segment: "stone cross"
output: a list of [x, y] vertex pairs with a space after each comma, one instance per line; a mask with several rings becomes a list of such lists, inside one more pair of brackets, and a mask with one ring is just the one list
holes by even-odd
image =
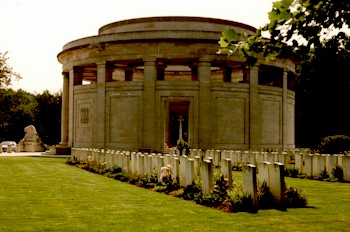
[[179, 124], [179, 141], [183, 140], [182, 135], [182, 121], [184, 121], [184, 118], [183, 120], [181, 115], [179, 119], [178, 118]]

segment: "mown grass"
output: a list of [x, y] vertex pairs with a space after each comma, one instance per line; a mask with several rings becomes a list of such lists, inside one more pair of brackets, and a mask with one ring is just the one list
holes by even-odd
[[[257, 214], [245, 213], [226, 213], [195, 204], [191, 201], [187, 201], [163, 194], [154, 192], [88, 172], [72, 166], [66, 165], [64, 159], [46, 158], [12, 157], [0, 157], [0, 231], [309, 231], [350, 231], [350, 184], [325, 182], [320, 181], [286, 178], [286, 183], [291, 186], [303, 189], [309, 203], [310, 208], [290, 209], [286, 211], [270, 210], [260, 210]], [[241, 173], [235, 171], [234, 175], [237, 182], [241, 182]]]

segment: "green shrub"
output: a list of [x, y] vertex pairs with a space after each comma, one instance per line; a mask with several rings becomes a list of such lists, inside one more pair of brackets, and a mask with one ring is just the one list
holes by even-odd
[[293, 178], [297, 178], [299, 173], [299, 170], [294, 167], [290, 167], [292, 168], [286, 168], [285, 171], [285, 176], [291, 177]]
[[342, 167], [341, 167], [337, 165], [336, 166], [336, 167], [332, 169], [332, 174], [334, 177], [336, 181], [343, 182], [344, 180], [344, 176], [342, 175], [344, 175]]
[[213, 187], [213, 189], [209, 195], [205, 195], [200, 192], [194, 195], [194, 201], [198, 204], [209, 206], [217, 206], [223, 203], [224, 200], [226, 200], [227, 196], [228, 183], [226, 179], [222, 176], [224, 175], [219, 175], [219, 176], [215, 182], [215, 184]]
[[183, 139], [179, 139], [177, 142], [177, 145], [176, 146], [180, 153], [180, 156], [182, 156], [183, 149], [185, 149], [186, 153], [186, 154], [183, 155], [189, 155], [190, 151], [190, 147], [188, 143], [189, 142], [184, 141]]
[[74, 165], [82, 163], [77, 159], [79, 158], [74, 157], [71, 157], [67, 158], [65, 163], [69, 165]]
[[193, 185], [189, 185], [184, 188], [183, 198], [186, 200], [194, 200], [197, 194], [201, 193], [201, 189], [195, 184], [191, 184]]
[[180, 188], [179, 184], [173, 182], [171, 175], [170, 175], [163, 178], [162, 181], [159, 181], [156, 186], [155, 191], [159, 192], [163, 192], [167, 194]]
[[138, 176], [135, 178], [130, 180], [129, 183], [130, 183], [139, 187], [147, 188], [148, 189], [153, 188], [157, 185], [158, 181], [157, 175], [154, 173], [150, 173], [148, 176], [147, 174], [145, 175]]
[[227, 200], [231, 206], [233, 212], [255, 212], [256, 210], [255, 208], [254, 210], [253, 202], [251, 196], [243, 192], [241, 187], [239, 187], [235, 186], [235, 187], [227, 191]]
[[258, 193], [258, 200], [259, 208], [262, 209], [266, 209], [275, 208], [276, 206], [274, 199], [268, 187], [266, 182], [264, 181], [258, 188], [257, 195]]
[[319, 152], [325, 154], [336, 154], [343, 153], [350, 150], [350, 137], [345, 135], [334, 135], [332, 136], [328, 136], [322, 139], [322, 140], [319, 146], [318, 147]]
[[285, 195], [285, 204], [287, 208], [299, 208], [306, 207], [308, 203], [306, 197], [302, 194], [302, 190], [292, 187], [290, 187], [286, 186]]
[[223, 200], [219, 195], [213, 194], [204, 195], [202, 192], [198, 192], [200, 193], [194, 195], [194, 202], [197, 204], [208, 206], [219, 206], [223, 201]]
[[317, 178], [319, 180], [328, 180], [329, 179], [329, 175], [325, 167], [318, 175]]

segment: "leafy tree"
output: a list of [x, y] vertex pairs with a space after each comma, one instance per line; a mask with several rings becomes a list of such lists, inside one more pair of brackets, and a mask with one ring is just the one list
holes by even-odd
[[61, 114], [61, 93], [59, 92], [51, 94], [47, 89], [40, 94], [36, 94], [36, 100], [38, 104], [37, 109], [35, 121], [36, 128], [43, 142], [50, 145], [58, 144], [60, 142]]
[[15, 80], [21, 79], [21, 76], [17, 73], [12, 70], [12, 66], [11, 68], [7, 63], [8, 59], [7, 54], [7, 52], [3, 53], [0, 53], [0, 89], [1, 89], [10, 85], [12, 79], [17, 79]]
[[219, 42], [220, 46], [219, 53], [230, 55], [237, 53], [245, 57], [247, 66], [253, 66], [256, 62], [258, 57], [265, 57], [266, 59], [287, 58], [294, 60], [297, 68], [296, 109], [296, 143], [301, 146], [316, 146], [324, 136], [338, 134], [350, 134], [350, 124], [344, 109], [348, 104], [350, 97], [350, 82], [348, 72], [350, 61], [349, 27], [350, 23], [350, 0], [323, 0], [280, 0], [273, 3], [273, 8], [268, 14], [270, 22], [257, 30], [256, 35], [248, 37], [244, 32], [240, 36], [232, 29], [225, 30]]
[[35, 110], [37, 106], [37, 103], [34, 95], [29, 93], [22, 90], [14, 91], [11, 89], [5, 89], [0, 92], [0, 139], [5, 140], [11, 140], [18, 141], [24, 137], [24, 128], [29, 125], [33, 124], [35, 116]]
[[[349, 31], [350, 19], [350, 1], [346, 0], [326, 0], [322, 1], [318, 0], [281, 0], [273, 3], [273, 8], [268, 14], [270, 22], [263, 27], [258, 29], [255, 35], [248, 37], [244, 32], [240, 36], [240, 41], [234, 29], [228, 29], [222, 33], [223, 37], [219, 41], [221, 48], [218, 52], [230, 55], [238, 51], [245, 57], [249, 66], [252, 66], [257, 61], [257, 57], [263, 55], [266, 59], [285, 58], [292, 58], [298, 63], [302, 60], [313, 59], [315, 53], [325, 48], [330, 49], [336, 54], [342, 56], [350, 56], [349, 34], [345, 33]], [[268, 35], [268, 38], [263, 35]]]
[[11, 89], [3, 89], [0, 93], [0, 141], [5, 140], [13, 140], [18, 142], [25, 136], [24, 128], [29, 125], [34, 125], [41, 139], [45, 144], [52, 145], [57, 144], [60, 140], [60, 128], [61, 106], [61, 93], [56, 93], [52, 94], [46, 90], [39, 94], [32, 94], [21, 90], [15, 91]]

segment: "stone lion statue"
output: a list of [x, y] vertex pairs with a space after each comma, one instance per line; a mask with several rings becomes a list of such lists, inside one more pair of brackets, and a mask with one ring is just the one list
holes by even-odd
[[40, 142], [40, 140], [35, 127], [32, 125], [30, 125], [24, 128], [25, 135], [23, 139], [21, 141], [38, 142]]

